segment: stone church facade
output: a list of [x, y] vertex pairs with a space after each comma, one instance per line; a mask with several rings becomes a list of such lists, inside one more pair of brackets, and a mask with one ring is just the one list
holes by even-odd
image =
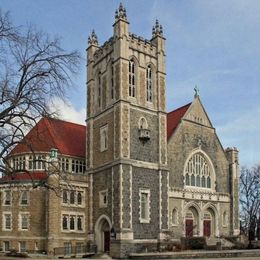
[[[39, 212], [43, 215], [48, 212], [48, 218], [42, 217], [49, 228], [39, 227], [31, 237], [42, 237], [41, 249], [51, 253], [58, 247], [76, 246], [76, 243], [96, 245], [98, 251], [109, 252], [112, 257], [124, 257], [133, 252], [139, 252], [147, 250], [156, 250], [165, 239], [166, 235], [170, 233], [173, 239], [179, 239], [186, 236], [202, 236], [213, 237], [239, 235], [238, 188], [238, 152], [236, 148], [223, 148], [197, 93], [191, 103], [168, 113], [166, 111], [166, 95], [165, 40], [162, 27], [157, 20], [153, 29], [150, 41], [129, 32], [129, 24], [125, 10], [121, 4], [116, 11], [113, 36], [100, 47], [94, 30], [88, 41], [87, 56], [87, 105], [86, 136], [80, 141], [75, 129], [73, 139], [71, 135], [59, 137], [66, 139], [68, 149], [63, 151], [64, 145], [52, 144], [47, 147], [40, 146], [35, 149], [47, 153], [52, 147], [58, 149], [57, 165], [61, 165], [63, 158], [75, 163], [76, 159], [86, 159], [86, 168], [82, 164], [80, 172], [68, 167], [67, 172], [73, 184], [70, 188], [77, 193], [81, 193], [78, 207], [66, 203], [70, 194], [69, 188], [63, 183], [59, 196], [54, 197], [46, 204], [44, 200]], [[0, 238], [3, 249], [8, 241], [12, 242], [15, 234], [11, 229], [8, 234], [0, 232]], [[75, 154], [75, 141], [85, 146], [86, 156], [82, 155], [82, 151]], [[3, 178], [0, 184], [2, 194], [12, 186], [6, 187], [7, 180]], [[5, 207], [1, 206], [2, 229], [4, 227]], [[61, 183], [61, 179], [52, 177], [48, 182]], [[26, 152], [17, 150], [10, 158], [20, 155]], [[47, 192], [39, 188], [38, 197]], [[69, 124], [65, 123], [63, 129], [70, 128]], [[23, 184], [22, 180], [17, 180], [15, 184]], [[15, 215], [10, 207], [11, 217]], [[54, 128], [59, 127], [56, 121]], [[26, 158], [30, 156], [27, 150]], [[31, 196], [32, 201], [37, 196]], [[31, 210], [27, 209], [29, 216]]]

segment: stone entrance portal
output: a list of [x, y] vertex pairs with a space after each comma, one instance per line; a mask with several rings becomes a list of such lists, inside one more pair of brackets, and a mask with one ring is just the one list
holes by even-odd
[[111, 222], [109, 218], [105, 215], [101, 215], [96, 222], [95, 227], [95, 240], [97, 247], [98, 252], [109, 252], [110, 250], [110, 238]]

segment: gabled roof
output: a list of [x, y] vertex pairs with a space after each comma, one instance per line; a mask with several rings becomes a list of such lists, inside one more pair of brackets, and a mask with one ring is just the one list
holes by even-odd
[[178, 125], [181, 120], [181, 119], [189, 108], [192, 103], [189, 103], [177, 109], [172, 111], [167, 114], [167, 139], [169, 139]]
[[7, 175], [0, 178], [0, 182], [2, 182], [9, 181], [7, 182], [14, 181], [38, 181], [42, 180], [47, 179], [48, 175], [46, 172], [29, 172], [31, 173], [25, 172], [21, 172], [19, 173], [15, 173], [11, 175]]
[[20, 143], [13, 149], [9, 155], [26, 152], [50, 152], [50, 148], [54, 148], [58, 149], [61, 154], [78, 157], [85, 157], [86, 145], [85, 146], [86, 127], [82, 125], [77, 124], [60, 120], [48, 118], [42, 118], [31, 130], [25, 137], [22, 143]]

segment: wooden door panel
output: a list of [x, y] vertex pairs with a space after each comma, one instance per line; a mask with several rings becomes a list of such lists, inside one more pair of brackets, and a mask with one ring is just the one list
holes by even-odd
[[210, 237], [211, 233], [211, 221], [209, 220], [204, 220], [203, 225], [203, 235], [209, 237]]
[[192, 237], [193, 235], [193, 220], [189, 219], [186, 219], [186, 225], [185, 223], [186, 228], [185, 226], [186, 230], [186, 237]]
[[110, 250], [110, 232], [108, 231], [104, 231], [104, 252], [109, 252]]

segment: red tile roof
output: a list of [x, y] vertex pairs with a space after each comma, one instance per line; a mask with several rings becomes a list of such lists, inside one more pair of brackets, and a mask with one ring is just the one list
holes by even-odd
[[188, 104], [170, 112], [167, 115], [167, 137], [168, 141], [169, 139], [175, 130], [179, 123], [180, 123], [181, 119], [184, 115], [190, 106], [192, 104], [190, 103]]
[[18, 144], [11, 152], [10, 155], [26, 152], [50, 152], [50, 148], [54, 148], [58, 149], [61, 154], [72, 156], [81, 157], [85, 157], [86, 145], [85, 146], [86, 127], [82, 125], [77, 124], [60, 120], [48, 118], [42, 118], [31, 130], [25, 137], [22, 143]]
[[[48, 118], [42, 118], [38, 123], [26, 136], [23, 143], [18, 144], [12, 151], [9, 155], [26, 152], [49, 152], [52, 147], [58, 149], [61, 154], [72, 156], [81, 157], [85, 157], [86, 145], [85, 146], [86, 127], [82, 125], [77, 124], [60, 120]], [[190, 103], [167, 114], [167, 139], [169, 139], [178, 125], [181, 119], [189, 108], [191, 104]]]
[[30, 181], [34, 180], [36, 181], [38, 180], [42, 180], [47, 179], [48, 176], [46, 172], [29, 172], [31, 173], [25, 172], [19, 172], [21, 173], [16, 173], [11, 175], [3, 176], [4, 177], [0, 178], [0, 182], [11, 181]]

